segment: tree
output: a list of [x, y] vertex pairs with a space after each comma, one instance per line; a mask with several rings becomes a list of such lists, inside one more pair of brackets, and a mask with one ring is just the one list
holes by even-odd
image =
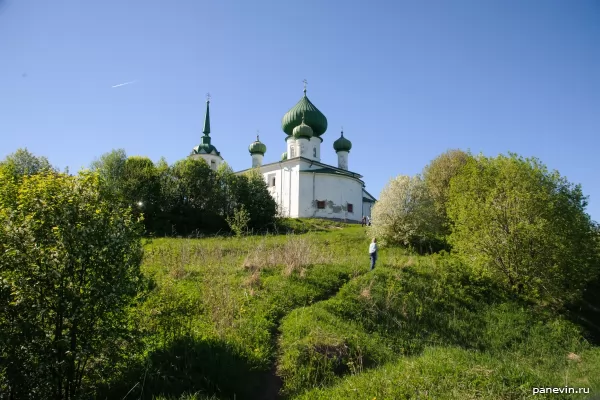
[[451, 180], [448, 212], [452, 225], [452, 232], [449, 238], [454, 250], [470, 264], [482, 272], [494, 275], [511, 287], [533, 297], [550, 301], [561, 302], [577, 299], [585, 285], [598, 274], [598, 249], [595, 240], [594, 226], [585, 210], [587, 203], [580, 186], [572, 185], [556, 171], [551, 173], [537, 158], [525, 159], [514, 154], [492, 158], [481, 157], [469, 160], [459, 175]]
[[26, 149], [19, 149], [14, 153], [8, 155], [4, 161], [0, 162], [0, 167], [15, 178], [20, 177], [27, 176], [39, 173], [43, 171], [56, 171], [56, 169], [51, 165], [46, 157], [36, 157]]
[[390, 181], [382, 191], [379, 200], [372, 209], [372, 228], [368, 231], [370, 235], [376, 237], [384, 244], [397, 244], [421, 249], [430, 245], [435, 238], [439, 229], [439, 221], [434, 211], [434, 203], [423, 181], [419, 176], [413, 177], [400, 175]]
[[449, 234], [449, 229], [446, 211], [449, 196], [450, 184], [451, 179], [459, 174], [461, 170], [472, 157], [470, 154], [457, 149], [455, 150], [449, 150], [432, 160], [429, 165], [424, 168], [423, 173], [423, 179], [434, 203], [435, 209], [440, 219], [443, 223], [442, 226], [444, 234]]
[[247, 197], [239, 199], [248, 211], [250, 219], [248, 223], [249, 228], [261, 230], [268, 226], [274, 224], [277, 213], [277, 204], [269, 192], [267, 184], [262, 174], [257, 169], [253, 169], [246, 173], [244, 177], [247, 178]]
[[119, 196], [122, 194], [122, 184], [125, 167], [127, 160], [127, 156], [124, 149], [117, 149], [102, 155], [99, 159], [92, 162], [90, 170], [98, 173], [101, 178], [101, 182], [105, 185], [105, 189]]
[[40, 398], [73, 399], [85, 396], [83, 392], [86, 387], [92, 389], [103, 367], [113, 367], [123, 353], [128, 336], [128, 310], [141, 287], [140, 263], [142, 259], [141, 226], [128, 209], [101, 196], [101, 179], [95, 174], [85, 172], [78, 176], [47, 172], [24, 178], [18, 185], [11, 184], [5, 172], [0, 171], [0, 187], [4, 188], [0, 209], [0, 358], [0, 389], [8, 393], [9, 398]]

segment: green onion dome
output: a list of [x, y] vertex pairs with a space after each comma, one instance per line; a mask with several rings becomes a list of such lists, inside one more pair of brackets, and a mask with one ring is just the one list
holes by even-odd
[[265, 154], [267, 150], [266, 145], [259, 141], [259, 136], [257, 135], [256, 141], [250, 144], [249, 149], [250, 154], [260, 154], [264, 155]]
[[288, 157], [287, 152], [284, 152], [281, 157], [281, 161], [284, 161], [288, 159]]
[[333, 147], [336, 152], [336, 153], [340, 151], [345, 151], [349, 152], [352, 147], [352, 143], [347, 139], [343, 136], [343, 130], [341, 133], [341, 137], [334, 141], [333, 146]]
[[297, 126], [293, 129], [293, 135], [295, 139], [306, 138], [306, 139], [310, 139], [313, 135], [313, 129], [308, 125], [305, 122], [304, 116], [303, 116], [301, 124]]
[[282, 130], [288, 135], [292, 135], [294, 128], [301, 124], [303, 116], [305, 117], [305, 123], [312, 128], [314, 136], [321, 136], [327, 129], [327, 119], [309, 100], [306, 95], [306, 89], [303, 98], [285, 114], [282, 120]]

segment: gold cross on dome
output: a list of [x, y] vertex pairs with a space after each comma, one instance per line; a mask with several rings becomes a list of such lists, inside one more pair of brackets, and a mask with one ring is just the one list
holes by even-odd
[[307, 80], [305, 79], [303, 81], [304, 87], [304, 91], [306, 94], [307, 86]]

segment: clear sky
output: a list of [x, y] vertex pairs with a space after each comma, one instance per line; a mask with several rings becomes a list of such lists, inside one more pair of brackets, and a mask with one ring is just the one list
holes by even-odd
[[[590, 200], [588, 211], [596, 221], [600, 218], [600, 2], [596, 0], [460, 1], [292, 1], [162, 0], [0, 0], [0, 159], [22, 146], [49, 159], [54, 165], [76, 171], [111, 149], [124, 148], [129, 155], [145, 155], [156, 161], [163, 155], [171, 163], [187, 156], [201, 138], [206, 92], [211, 92], [211, 140], [235, 171], [252, 165], [247, 148], [259, 130], [261, 139], [268, 147], [264, 162], [278, 161], [285, 147], [280, 118], [302, 97], [302, 79], [308, 79], [308, 97], [328, 117], [329, 129], [323, 136], [322, 160], [337, 166], [332, 144], [342, 128], [354, 145], [349, 158], [350, 169], [363, 175], [369, 192], [376, 196], [390, 178], [399, 174], [415, 175], [431, 160], [449, 148], [458, 148], [491, 156], [510, 151], [539, 158], [551, 169], [557, 169], [573, 183], [581, 183]], [[111, 86], [130, 81], [137, 82], [115, 88]]]

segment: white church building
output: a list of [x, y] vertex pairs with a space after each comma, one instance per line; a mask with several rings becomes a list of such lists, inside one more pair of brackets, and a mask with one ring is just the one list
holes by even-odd
[[[322, 218], [355, 221], [360, 221], [363, 216], [370, 216], [372, 207], [376, 199], [366, 191], [362, 176], [348, 169], [349, 154], [352, 147], [351, 142], [345, 138], [342, 131], [340, 137], [333, 142], [333, 150], [337, 153], [338, 165], [332, 166], [321, 162], [323, 135], [327, 129], [327, 119], [307, 97], [305, 84], [304, 95], [300, 101], [285, 114], [282, 120], [282, 129], [285, 134], [286, 150], [279, 161], [263, 164], [266, 147], [257, 137], [256, 141], [250, 144], [249, 149], [252, 159], [252, 167], [236, 173], [241, 174], [255, 167], [263, 175], [270, 193], [276, 201], [280, 215], [293, 218]], [[224, 160], [210, 140], [210, 99], [207, 99], [202, 143], [194, 148], [190, 157], [204, 159], [215, 170]]]

